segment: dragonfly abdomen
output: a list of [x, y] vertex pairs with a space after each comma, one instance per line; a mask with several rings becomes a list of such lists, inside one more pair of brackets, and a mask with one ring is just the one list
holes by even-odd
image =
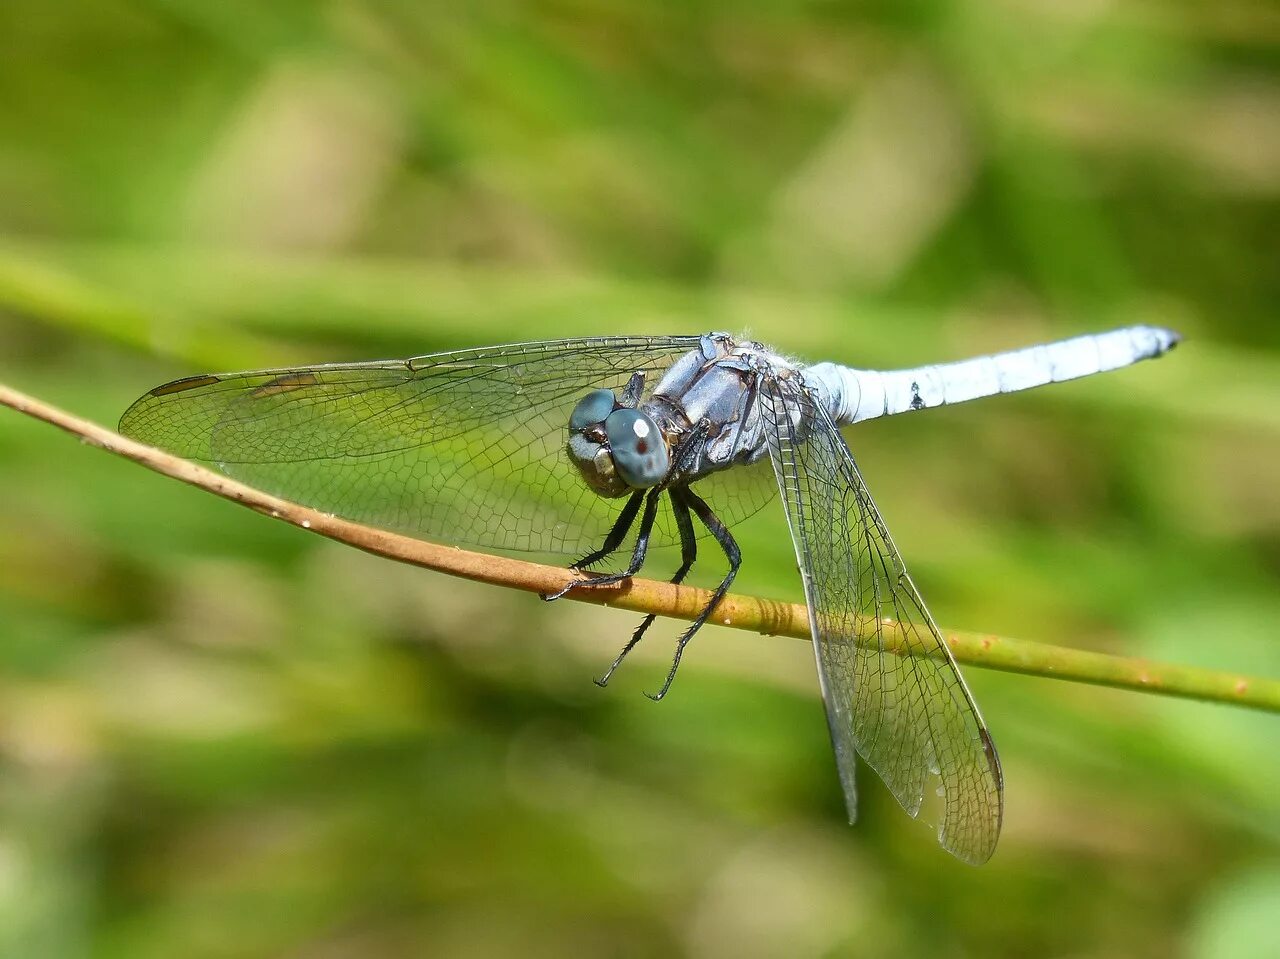
[[804, 370], [807, 385], [817, 386], [826, 397], [829, 412], [837, 423], [846, 425], [878, 417], [963, 402], [977, 398], [1018, 391], [1113, 370], [1164, 354], [1181, 340], [1177, 332], [1152, 326], [1134, 326], [957, 362], [893, 371], [861, 370], [830, 363], [817, 364]]

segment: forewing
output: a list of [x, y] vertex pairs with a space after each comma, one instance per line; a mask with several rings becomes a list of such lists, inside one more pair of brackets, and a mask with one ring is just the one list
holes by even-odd
[[936, 810], [939, 843], [958, 858], [974, 864], [985, 862], [994, 850], [1003, 818], [1002, 774], [994, 745], [963, 679], [904, 566], [846, 444], [823, 406], [792, 377], [770, 380], [765, 390], [770, 453], [783, 495], [803, 577], [827, 716], [851, 819], [855, 812], [855, 752], [874, 768], [910, 816], [919, 816], [923, 809]]
[[[190, 377], [154, 389], [133, 404], [121, 419], [120, 432], [215, 467], [262, 490], [353, 520], [401, 532], [483, 547], [575, 554], [597, 547], [613, 523], [622, 502], [603, 498], [587, 487], [565, 454], [569, 413], [587, 391], [606, 387], [620, 393], [634, 372], [645, 372], [649, 391], [673, 361], [699, 345], [699, 337], [611, 337], [539, 342], [451, 352], [404, 360]], [[731, 492], [723, 508], [740, 515], [759, 507], [759, 498]], [[654, 539], [660, 544], [674, 540], [670, 530], [660, 529]]]

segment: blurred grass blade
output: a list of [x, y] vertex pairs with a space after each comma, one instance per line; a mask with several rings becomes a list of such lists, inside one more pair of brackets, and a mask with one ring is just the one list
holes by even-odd
[[[857, 339], [839, 347], [859, 354], [858, 364], [903, 366], [902, 343], [926, 339], [931, 321], [917, 310], [816, 292], [783, 294], [747, 284], [719, 291], [686, 284], [567, 271], [550, 275], [526, 269], [450, 263], [443, 266], [390, 257], [327, 256], [98, 242], [54, 242], [0, 237], [0, 306], [52, 325], [108, 338], [142, 351], [165, 355], [185, 369], [230, 370], [315, 361], [308, 339], [360, 336], [365, 343], [416, 344], [428, 328], [436, 344], [471, 345], [481, 324], [492, 342], [518, 341], [531, 329], [555, 329], [558, 335], [592, 335], [602, 330], [688, 333], [709, 328], [758, 328], [780, 316], [787, 317], [788, 343], [800, 353], [826, 354], [830, 344], [821, 335], [809, 341], [807, 330], [845, 330], [857, 316]], [[1132, 409], [1150, 415], [1221, 427], [1280, 432], [1280, 407], [1274, 401], [1274, 385], [1280, 378], [1280, 364], [1269, 354], [1224, 345], [1198, 333], [1192, 322], [1188, 334], [1196, 343], [1174, 363], [1153, 365], [1134, 378], [1084, 380], [1067, 390], [1047, 391], [1034, 402], [1105, 411]], [[1170, 322], [1162, 313], [1118, 310], [1088, 316], [1092, 328]], [[954, 357], [999, 349], [999, 341], [979, 340], [954, 346]], [[921, 362], [940, 358], [921, 354]]]

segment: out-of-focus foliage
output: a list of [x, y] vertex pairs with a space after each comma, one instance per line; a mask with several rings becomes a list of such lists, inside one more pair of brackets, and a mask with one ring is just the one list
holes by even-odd
[[[943, 624], [1271, 675], [1280, 674], [1280, 268], [1280, 13], [1266, 0], [1217, 3], [889, 2], [863, 4], [587, 2], [440, 4], [396, 0], [6, 0], [0, 7], [0, 378], [107, 423], [156, 381], [201, 370], [416, 354], [454, 346], [583, 333], [743, 329], [794, 354], [871, 365], [913, 365], [1143, 320], [1180, 327], [1188, 342], [1170, 358], [1102, 379], [858, 428], [849, 439], [936, 616]], [[661, 707], [638, 695], [660, 681], [676, 627], [657, 631], [605, 692], [590, 683], [632, 629], [632, 617], [450, 581], [335, 547], [95, 453], [14, 415], [0, 416], [0, 955], [19, 957], [360, 957], [529, 955], [1242, 957], [1274, 955], [1280, 888], [1280, 768], [1275, 717], [970, 670], [969, 678], [1006, 760], [1008, 816], [996, 859], [978, 871], [950, 861], [867, 775], [861, 823], [846, 827], [807, 647], [706, 629]], [[743, 527], [743, 591], [794, 599], [800, 592], [782, 518], [771, 511]]]

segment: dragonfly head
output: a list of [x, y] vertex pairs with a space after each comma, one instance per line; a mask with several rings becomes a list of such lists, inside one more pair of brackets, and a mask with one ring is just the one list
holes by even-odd
[[601, 495], [615, 497], [657, 485], [667, 475], [670, 460], [664, 437], [653, 419], [644, 411], [621, 406], [612, 390], [600, 389], [587, 394], [575, 407], [570, 417], [568, 449], [569, 456], [589, 486]]

